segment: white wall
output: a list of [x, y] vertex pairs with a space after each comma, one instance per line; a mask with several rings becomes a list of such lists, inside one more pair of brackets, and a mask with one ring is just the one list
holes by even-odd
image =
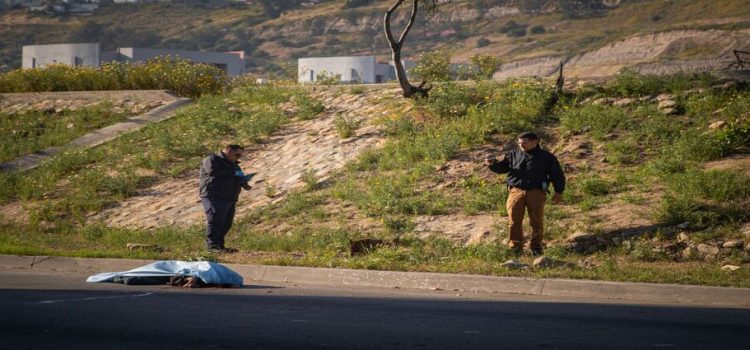
[[35, 45], [23, 46], [22, 51], [22, 68], [38, 68], [48, 64], [57, 63], [72, 65], [93, 66], [95, 67], [99, 65], [99, 43], [83, 43], [81, 44], [63, 44], [41, 45]]
[[244, 73], [245, 63], [243, 59], [238, 54], [221, 52], [205, 52], [181, 50], [161, 49], [131, 48], [118, 48], [117, 52], [132, 62], [140, 62], [160, 56], [166, 56], [177, 57], [200, 63], [212, 64], [220, 67], [225, 70], [229, 76], [236, 76]]
[[318, 75], [324, 72], [335, 75], [340, 75], [341, 82], [346, 83], [358, 82], [361, 83], [375, 83], [376, 60], [374, 56], [346, 56], [344, 57], [318, 57], [302, 58], [298, 59], [298, 81], [301, 83], [307, 83], [316, 81]]

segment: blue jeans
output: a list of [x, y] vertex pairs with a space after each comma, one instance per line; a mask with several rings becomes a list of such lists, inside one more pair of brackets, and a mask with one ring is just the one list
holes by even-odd
[[225, 244], [224, 240], [227, 233], [230, 229], [232, 225], [235, 213], [236, 205], [236, 201], [217, 199], [201, 198], [207, 220], [206, 237], [206, 244], [207, 248], [224, 248]]

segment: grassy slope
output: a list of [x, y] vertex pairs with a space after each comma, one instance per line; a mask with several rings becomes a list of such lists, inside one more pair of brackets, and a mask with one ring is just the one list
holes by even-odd
[[[409, 114], [396, 113], [380, 121], [391, 136], [385, 148], [365, 153], [324, 186], [311, 185], [271, 207], [260, 209], [238, 221], [229, 238], [243, 253], [218, 257], [224, 261], [319, 266], [583, 278], [720, 285], [750, 286], [748, 268], [732, 273], [718, 271], [722, 264], [746, 262], [747, 256], [738, 251], [710, 261], [668, 253], [675, 245], [676, 224], [689, 223], [685, 230], [695, 243], [714, 243], [741, 236], [738, 228], [749, 220], [750, 177], [729, 171], [705, 172], [702, 163], [744, 150], [750, 122], [750, 92], [745, 88], [685, 95], [685, 87], [708, 86], [714, 83], [679, 77], [670, 82], [630, 76], [603, 87], [589, 87], [565, 98], [552, 113], [539, 113], [550, 87], [537, 82], [483, 83], [474, 88], [450, 84], [435, 89], [430, 100], [418, 102]], [[216, 145], [206, 145], [199, 140], [214, 139], [225, 132], [238, 136], [265, 130], [258, 121], [275, 120], [276, 112], [254, 120], [246, 117], [264, 112], [252, 107], [239, 114], [226, 112], [228, 105], [277, 103], [291, 96], [274, 89], [248, 89], [225, 97], [204, 97], [196, 107], [162, 126], [155, 126], [88, 154], [69, 154], [24, 178], [1, 178], [5, 201], [25, 197], [27, 206], [35, 208], [30, 225], [4, 223], [1, 228], [0, 253], [165, 258], [218, 258], [200, 253], [202, 227], [180, 229], [165, 227], [152, 231], [115, 229], [84, 223], [86, 216], [150, 183], [154, 175], [141, 176], [132, 170], [145, 167], [162, 173], [156, 176], [176, 176], [193, 167], [200, 154]], [[495, 149], [519, 131], [528, 128], [540, 129], [559, 147], [580, 136], [590, 140], [597, 153], [569, 170], [570, 185], [565, 208], [548, 210], [549, 239], [559, 241], [547, 250], [548, 256], [573, 263], [586, 259], [593, 267], [512, 271], [500, 265], [513, 254], [492, 241], [467, 247], [444, 239], [419, 239], [413, 231], [419, 215], [503, 215], [504, 187], [479, 169], [463, 171], [455, 186], [438, 186], [448, 180], [435, 170], [478, 149]], [[559, 240], [578, 229], [599, 233], [610, 218], [598, 210], [624, 207], [625, 202], [651, 212], [659, 226], [640, 237], [589, 255], [570, 252]], [[592, 96], [640, 96], [666, 91], [674, 92], [685, 117], [659, 116], [654, 102], [641, 102], [624, 108], [593, 105], [579, 102]], [[401, 235], [399, 246], [382, 247], [362, 256], [349, 256], [349, 241], [364, 237], [390, 238]], [[166, 246], [167, 252], [129, 252], [124, 243], [135, 241]], [[731, 121], [730, 127], [711, 133], [704, 132], [708, 124], [716, 119]], [[503, 238], [503, 228], [493, 228], [493, 237]], [[563, 157], [565, 163], [576, 161], [574, 154]], [[211, 116], [195, 125], [195, 117]], [[599, 163], [600, 155], [608, 158], [608, 164]], [[738, 144], [734, 132], [746, 138]], [[529, 263], [533, 257], [523, 255], [520, 259]], [[174, 159], [164, 158], [167, 150]]]

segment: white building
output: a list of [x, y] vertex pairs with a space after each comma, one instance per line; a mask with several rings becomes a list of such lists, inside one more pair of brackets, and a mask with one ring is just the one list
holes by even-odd
[[320, 78], [337, 76], [342, 83], [381, 83], [396, 79], [394, 67], [390, 64], [377, 62], [375, 56], [344, 56], [342, 57], [311, 57], [298, 59], [298, 82], [303, 83], [315, 82]]
[[31, 45], [22, 47], [22, 68], [38, 68], [45, 65], [57, 63], [75, 66], [99, 66], [99, 55], [100, 51], [98, 43], [80, 43], [76, 44], [62, 44], [40, 45]]
[[181, 50], [137, 48], [119, 48], [115, 51], [101, 53], [99, 43], [92, 43], [74, 44], [31, 45], [22, 47], [22, 68], [38, 68], [49, 64], [58, 63], [76, 66], [90, 66], [97, 67], [102, 63], [111, 61], [128, 62], [143, 62], [156, 57], [167, 56], [189, 60], [194, 62], [212, 65], [223, 70], [230, 76], [243, 75], [245, 66], [244, 57], [244, 52], [205, 52]]

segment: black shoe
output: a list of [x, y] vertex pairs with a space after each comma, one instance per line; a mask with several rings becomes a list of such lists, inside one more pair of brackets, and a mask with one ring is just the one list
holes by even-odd
[[238, 249], [234, 248], [224, 247], [221, 250], [225, 253], [234, 253], [238, 252]]
[[531, 248], [531, 254], [534, 255], [539, 256], [543, 255], [543, 248], [539, 247], [541, 248]]

